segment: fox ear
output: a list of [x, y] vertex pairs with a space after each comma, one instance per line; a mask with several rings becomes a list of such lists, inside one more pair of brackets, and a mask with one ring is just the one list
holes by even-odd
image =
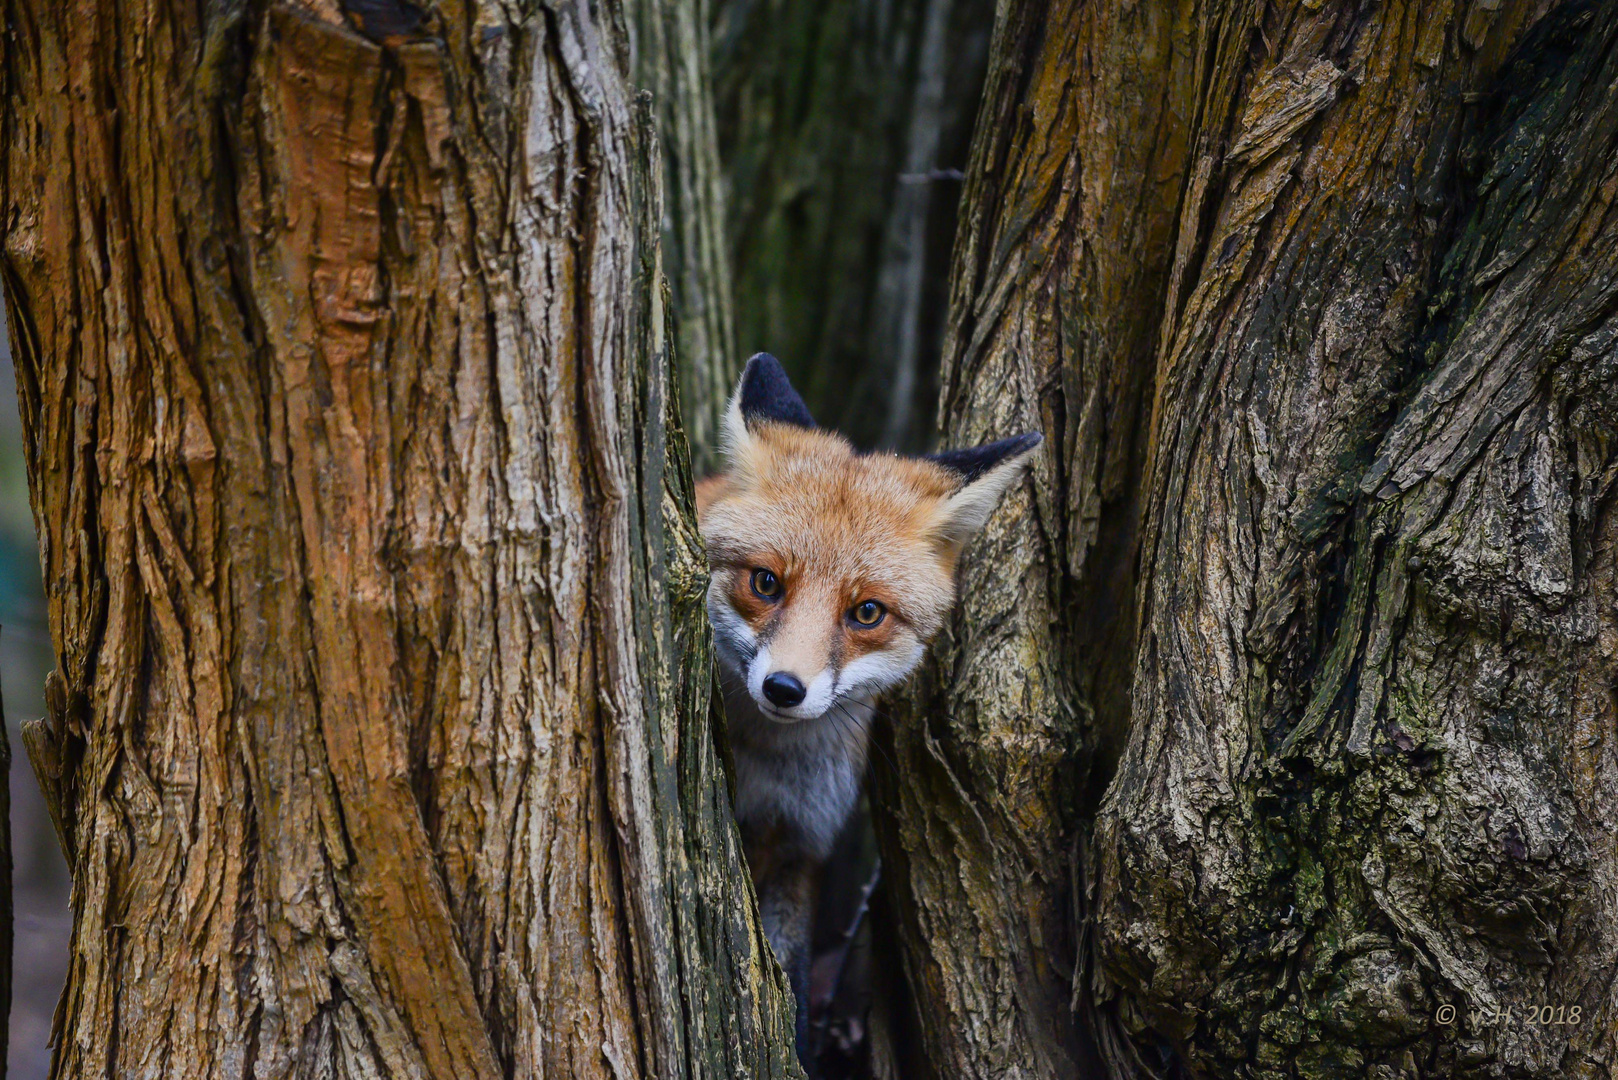
[[1000, 440], [978, 447], [929, 455], [926, 459], [961, 475], [964, 485], [944, 501], [935, 524], [936, 535], [947, 547], [960, 548], [982, 528], [1006, 491], [1023, 473], [1034, 451], [1043, 440], [1042, 433], [1035, 432]]
[[771, 422], [813, 429], [816, 425], [811, 413], [791, 384], [780, 362], [769, 353], [758, 353], [747, 362], [725, 416], [723, 437], [725, 457], [733, 470], [746, 470], [750, 454], [750, 428], [758, 423]]

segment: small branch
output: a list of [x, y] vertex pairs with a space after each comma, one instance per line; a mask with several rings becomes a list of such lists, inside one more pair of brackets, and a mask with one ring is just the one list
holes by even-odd
[[900, 184], [920, 184], [938, 181], [964, 181], [965, 175], [962, 170], [953, 168], [935, 169], [918, 172], [899, 173], [897, 179]]

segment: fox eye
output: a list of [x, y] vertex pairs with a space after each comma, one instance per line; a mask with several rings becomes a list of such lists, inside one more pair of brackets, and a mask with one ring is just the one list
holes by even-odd
[[862, 627], [869, 628], [874, 627], [880, 623], [888, 610], [879, 602], [872, 600], [867, 600], [855, 606], [851, 613], [855, 622]]
[[755, 594], [766, 600], [775, 600], [781, 596], [782, 588], [779, 579], [770, 571], [763, 569], [756, 569], [752, 572], [751, 581], [751, 586]]

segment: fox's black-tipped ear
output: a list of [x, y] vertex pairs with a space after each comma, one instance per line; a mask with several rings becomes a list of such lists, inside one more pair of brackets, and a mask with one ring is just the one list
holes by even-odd
[[979, 447], [930, 455], [927, 459], [961, 474], [963, 481], [962, 487], [943, 502], [934, 526], [936, 537], [945, 547], [957, 551], [984, 526], [1005, 492], [1022, 474], [1034, 451], [1043, 440], [1042, 434], [1036, 432], [1001, 440]]
[[780, 362], [770, 353], [757, 353], [748, 361], [740, 380], [734, 403], [745, 423], [776, 422], [812, 429], [817, 426], [806, 405], [792, 386]]
[[740, 478], [751, 477], [754, 466], [753, 443], [749, 429], [754, 424], [772, 422], [813, 429], [817, 426], [807, 407], [792, 386], [780, 362], [770, 354], [758, 353], [749, 360], [727, 408], [722, 431], [723, 453], [732, 474]]
[[962, 475], [965, 482], [970, 483], [1007, 459], [1024, 454], [1038, 446], [1043, 440], [1042, 433], [1034, 432], [1003, 439], [977, 447], [942, 452], [926, 455], [926, 459]]

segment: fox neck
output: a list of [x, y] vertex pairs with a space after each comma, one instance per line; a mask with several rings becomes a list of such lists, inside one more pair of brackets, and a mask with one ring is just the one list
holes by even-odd
[[874, 702], [869, 698], [849, 698], [821, 717], [784, 725], [763, 715], [745, 689], [729, 689], [725, 694], [730, 742], [736, 768], [735, 812], [745, 835], [773, 834], [796, 856], [817, 864], [829, 856], [837, 836], [857, 803], [864, 776]]

